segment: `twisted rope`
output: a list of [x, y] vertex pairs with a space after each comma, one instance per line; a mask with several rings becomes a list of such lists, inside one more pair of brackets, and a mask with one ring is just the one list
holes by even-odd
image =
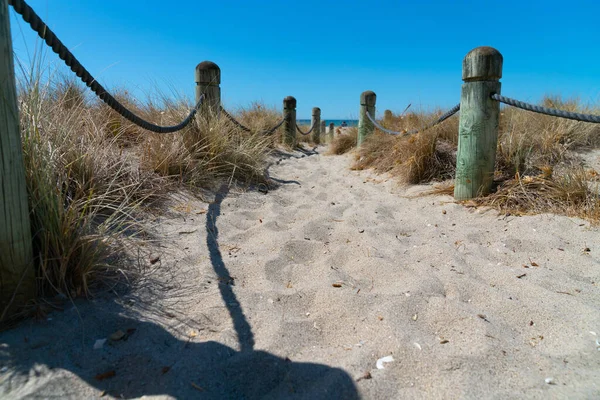
[[534, 105], [513, 99], [496, 94], [492, 94], [492, 99], [515, 107], [529, 111], [552, 116], [584, 122], [595, 123], [600, 123], [600, 116], [598, 115], [576, 113], [567, 111], [550, 108]]
[[303, 135], [307, 135], [311, 133], [315, 127], [315, 123], [313, 123], [309, 130], [307, 132], [303, 132], [297, 124], [296, 125], [296, 129]]
[[402, 135], [406, 133], [407, 132], [399, 132], [387, 129], [382, 126], [372, 117], [368, 111], [366, 111], [366, 114], [369, 120], [380, 130], [386, 133], [393, 135]]
[[[245, 126], [238, 121], [221, 106], [221, 110], [224, 115], [235, 125], [244, 131], [248, 132], [252, 132], [253, 131], [249, 128]], [[262, 132], [263, 135], [270, 135], [276, 130], [283, 124], [285, 120], [283, 119], [273, 127], [269, 129]]]
[[202, 95], [196, 105], [182, 122], [173, 126], [159, 126], [151, 123], [141, 118], [133, 113], [108, 93], [82, 65], [54, 33], [40, 18], [30, 6], [24, 0], [8, 0], [8, 3], [31, 27], [38, 35], [65, 63], [99, 98], [115, 111], [125, 118], [137, 125], [147, 130], [158, 133], [170, 133], [178, 131], [186, 127], [192, 120], [203, 101], [205, 95]]
[[238, 121], [221, 106], [221, 112], [235, 125], [244, 131], [249, 132], [251, 132], [251, 129], [245, 126]]
[[367, 110], [366, 114], [369, 120], [380, 130], [389, 134], [396, 135], [410, 135], [425, 131], [439, 124], [452, 116], [457, 113], [460, 109], [460, 104], [458, 104], [452, 108], [441, 116], [435, 121], [425, 126], [420, 129], [414, 129], [410, 131], [404, 132], [400, 132], [389, 130], [383, 127], [378, 123], [375, 120]]

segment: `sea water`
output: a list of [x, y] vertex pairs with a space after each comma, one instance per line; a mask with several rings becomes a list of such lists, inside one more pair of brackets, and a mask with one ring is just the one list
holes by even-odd
[[[326, 121], [326, 126], [329, 127], [329, 124], [333, 122], [335, 127], [340, 127], [343, 121], [344, 122], [345, 121], [348, 127], [354, 127], [358, 126], [358, 120], [343, 120], [333, 119], [335, 120], [321, 119], [325, 121]], [[297, 122], [298, 125], [311, 125], [311, 120], [309, 119], [298, 119]]]

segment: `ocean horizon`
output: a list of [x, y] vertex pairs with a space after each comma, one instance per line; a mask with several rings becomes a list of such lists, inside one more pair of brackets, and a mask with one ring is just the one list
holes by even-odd
[[[329, 124], [333, 122], [335, 127], [339, 127], [344, 121], [347, 123], [348, 127], [357, 127], [358, 125], [358, 120], [346, 119], [348, 120], [336, 119], [321, 119], [325, 121], [328, 128]], [[298, 126], [299, 125], [309, 125], [311, 124], [311, 120], [309, 119], [297, 119]]]

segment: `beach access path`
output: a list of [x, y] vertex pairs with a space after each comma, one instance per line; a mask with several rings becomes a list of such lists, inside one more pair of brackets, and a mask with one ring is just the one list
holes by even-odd
[[[148, 267], [155, 276], [137, 284], [137, 289], [118, 298], [104, 295], [90, 302], [66, 303], [64, 311], [53, 312], [46, 321], [30, 321], [0, 336], [0, 360], [9, 368], [0, 374], [0, 394], [5, 398], [120, 396], [131, 398], [146, 395], [174, 398], [534, 398], [592, 398], [600, 396], [600, 243], [597, 229], [584, 220], [553, 215], [511, 216], [454, 203], [450, 196], [417, 196], [431, 186], [400, 187], [389, 177], [349, 169], [353, 155], [325, 156], [326, 145], [311, 151], [279, 152], [269, 170], [273, 187], [246, 192], [223, 186], [220, 192], [203, 202], [190, 196], [175, 195], [166, 214], [157, 218], [159, 251]], [[127, 340], [110, 336], [121, 330]], [[109, 339], [94, 351], [97, 339]]]

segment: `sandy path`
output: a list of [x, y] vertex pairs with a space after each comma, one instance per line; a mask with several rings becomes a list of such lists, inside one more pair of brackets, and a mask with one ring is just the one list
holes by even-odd
[[[407, 198], [424, 187], [397, 188], [393, 181], [364, 172], [349, 171], [350, 157], [294, 154], [270, 168], [271, 176], [282, 183], [269, 193], [222, 193], [210, 205], [182, 198], [174, 206], [177, 211], [160, 220], [161, 232], [171, 243], [162, 258], [176, 278], [161, 293], [154, 293], [156, 307], [151, 309], [142, 301], [101, 299], [78, 308], [83, 317], [81, 321], [73, 310], [52, 314], [52, 321], [27, 324], [1, 335], [0, 361], [10, 367], [0, 375], [0, 393], [9, 398], [32, 398], [61, 394], [65, 397], [94, 396], [106, 389], [108, 396], [168, 395], [177, 398], [251, 398], [255, 397], [346, 398], [590, 398], [600, 397], [600, 252], [598, 231], [582, 220], [555, 216], [507, 217], [462, 207], [445, 196]], [[94, 340], [131, 326], [136, 329], [130, 340], [108, 343], [102, 350], [91, 350]], [[50, 343], [31, 349], [31, 338], [24, 344], [22, 337], [28, 334]], [[116, 370], [116, 377], [98, 381], [92, 377], [106, 370]], [[392, 354], [394, 361], [377, 370], [377, 359]], [[35, 361], [51, 366], [33, 372]], [[58, 333], [65, 339], [56, 344], [52, 339]], [[369, 371], [371, 379], [356, 380]]]

